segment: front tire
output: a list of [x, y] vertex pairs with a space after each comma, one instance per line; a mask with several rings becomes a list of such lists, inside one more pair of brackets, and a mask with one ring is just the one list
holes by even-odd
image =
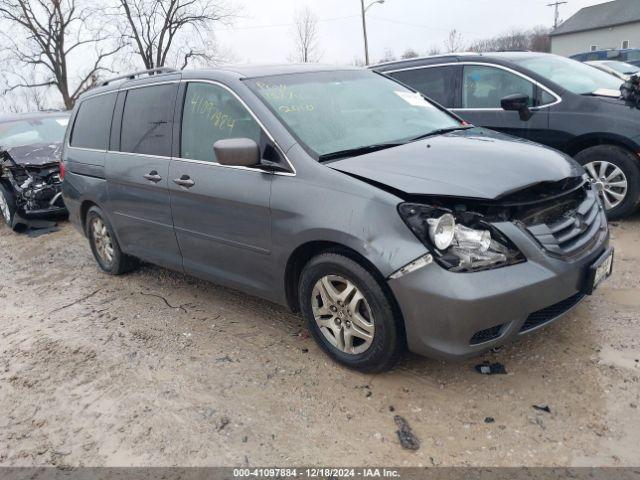
[[308, 324], [309, 330], [320, 347], [336, 361], [350, 368], [364, 372], [378, 372], [390, 369], [398, 359], [402, 351], [401, 330], [390, 300], [374, 276], [357, 262], [345, 256], [335, 253], [325, 253], [312, 258], [302, 271], [299, 284], [299, 303], [302, 314]]
[[574, 157], [580, 164], [584, 166], [594, 186], [597, 190], [602, 200], [609, 219], [617, 219], [626, 217], [633, 213], [640, 201], [640, 168], [638, 164], [639, 160], [630, 152], [619, 147], [611, 145], [600, 145], [584, 150]]
[[16, 206], [14, 197], [12, 192], [8, 189], [4, 185], [0, 183], [0, 215], [3, 219], [6, 225], [13, 229], [13, 223], [14, 217], [16, 210]]
[[107, 273], [113, 275], [119, 275], [133, 270], [137, 264], [136, 259], [125, 254], [121, 250], [112, 228], [103, 211], [97, 207], [91, 207], [88, 211], [85, 224], [86, 232], [94, 258], [102, 270]]

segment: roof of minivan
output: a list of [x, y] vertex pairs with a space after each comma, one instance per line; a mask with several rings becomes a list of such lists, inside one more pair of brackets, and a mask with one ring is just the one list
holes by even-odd
[[191, 71], [191, 70], [184, 71], [185, 76], [189, 76], [190, 73], [194, 72], [199, 74], [209, 71], [213, 72], [220, 71], [224, 71], [237, 74], [241, 78], [246, 78], [272, 76], [280, 75], [306, 73], [324, 71], [349, 70], [356, 70], [360, 67], [348, 66], [341, 66], [325, 64], [307, 63], [302, 64], [281, 64], [259, 65], [242, 64], [240, 65], [224, 65], [212, 69]]
[[[138, 85], [146, 85], [166, 81], [174, 81], [180, 78], [190, 79], [197, 78], [206, 78], [210, 76], [214, 78], [223, 76], [227, 78], [239, 80], [247, 78], [255, 78], [326, 71], [361, 70], [363, 68], [352, 66], [345, 66], [305, 63], [307, 64], [288, 64], [254, 65], [247, 64], [237, 65], [222, 65], [207, 69], [179, 70], [157, 73], [152, 75], [138, 76], [129, 79], [118, 77], [113, 80], [105, 80], [109, 84], [96, 86], [84, 93], [81, 98]], [[131, 75], [141, 74], [146, 72], [137, 72]]]
[[71, 112], [67, 111], [40, 111], [38, 112], [34, 112], [15, 114], [0, 115], [0, 123], [24, 120], [31, 120], [49, 117], [69, 117]]

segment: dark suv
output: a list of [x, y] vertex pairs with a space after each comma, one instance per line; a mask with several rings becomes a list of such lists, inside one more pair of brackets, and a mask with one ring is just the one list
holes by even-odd
[[594, 189], [579, 164], [557, 151], [468, 125], [452, 114], [391, 79], [368, 70], [319, 66], [243, 67], [130, 76], [120, 83], [110, 82], [83, 95], [75, 107], [63, 154], [67, 172], [62, 187], [72, 221], [85, 233], [100, 269], [118, 275], [134, 267], [138, 258], [258, 295], [302, 312], [317, 343], [335, 359], [351, 367], [369, 371], [388, 368], [405, 346], [420, 354], [442, 357], [473, 355], [537, 329], [568, 312], [611, 273], [612, 258], [605, 215]]
[[555, 55], [527, 52], [464, 54], [433, 57], [388, 63], [373, 68], [406, 84], [453, 111], [472, 124], [489, 128], [556, 148], [572, 156], [585, 167], [602, 198], [610, 218], [624, 217], [633, 212], [640, 201], [640, 111], [628, 107], [620, 98], [621, 80], [579, 62]]

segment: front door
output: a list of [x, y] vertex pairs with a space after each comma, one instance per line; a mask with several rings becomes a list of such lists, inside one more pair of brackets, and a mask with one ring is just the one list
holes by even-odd
[[180, 148], [170, 166], [169, 175], [174, 228], [182, 253], [185, 272], [260, 295], [272, 289], [274, 280], [271, 266], [271, 226], [270, 197], [273, 174], [252, 168], [222, 166], [216, 161], [213, 145], [217, 140], [231, 138], [251, 138], [259, 144], [263, 153], [271, 147], [260, 127], [251, 114], [231, 91], [219, 84], [206, 82], [187, 82], [180, 87], [183, 107], [179, 130]]
[[109, 196], [108, 206], [123, 251], [153, 263], [175, 269], [182, 269], [182, 259], [173, 228], [168, 184], [175, 102], [178, 82], [135, 88], [120, 92], [118, 99], [112, 137], [112, 151], [107, 152], [106, 173]]
[[[547, 108], [540, 108], [543, 104], [541, 89], [528, 79], [504, 69], [487, 65], [473, 65], [464, 65], [462, 76], [460, 108], [452, 109], [459, 115], [467, 121], [473, 124], [541, 143], [545, 143], [547, 136], [549, 124], [549, 113]], [[518, 112], [502, 110], [501, 103], [502, 98], [513, 94], [525, 94], [529, 96], [533, 114], [529, 120], [522, 120]]]

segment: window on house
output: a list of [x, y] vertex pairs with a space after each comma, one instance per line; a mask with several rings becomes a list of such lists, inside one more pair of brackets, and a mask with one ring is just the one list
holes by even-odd
[[597, 45], [593, 45], [590, 47], [590, 51], [593, 52], [597, 51], [598, 48]]
[[622, 49], [626, 49], [630, 48], [630, 41], [628, 40], [624, 40], [622, 43]]

